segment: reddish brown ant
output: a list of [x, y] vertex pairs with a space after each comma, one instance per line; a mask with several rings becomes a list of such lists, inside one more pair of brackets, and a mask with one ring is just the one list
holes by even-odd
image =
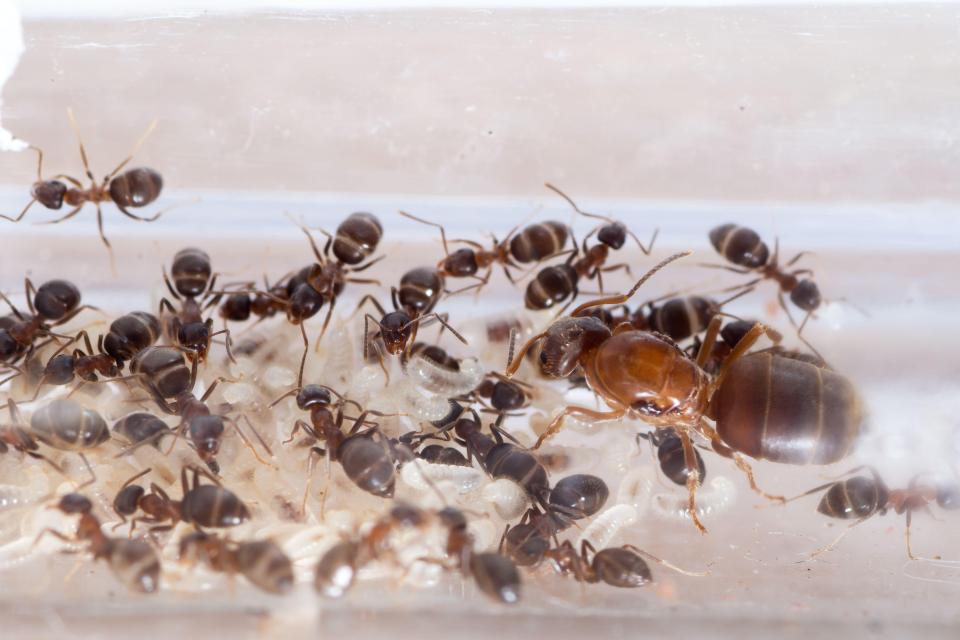
[[[696, 360], [689, 358], [667, 337], [622, 325], [611, 331], [602, 321], [584, 313], [597, 306], [624, 304], [653, 274], [688, 252], [668, 257], [644, 275], [626, 295], [603, 298], [582, 304], [569, 315], [554, 322], [546, 331], [528, 340], [506, 372], [511, 377], [521, 366], [524, 354], [541, 341], [540, 366], [551, 377], [567, 377], [581, 366], [588, 386], [612, 407], [608, 412], [570, 405], [558, 413], [538, 439], [534, 450], [560, 429], [566, 416], [578, 414], [597, 419], [618, 419], [631, 414], [657, 427], [673, 427], [680, 436], [688, 473], [689, 513], [700, 531], [706, 531], [696, 515], [695, 492], [699, 484], [698, 466], [690, 434], [698, 434], [711, 442], [715, 450], [732, 458], [747, 476], [753, 490], [771, 499], [784, 500], [760, 491], [741, 452], [756, 458], [791, 464], [829, 464], [845, 456], [858, 436], [863, 415], [855, 389], [847, 379], [832, 371], [781, 352], [746, 353], [767, 329], [757, 322], [731, 351], [715, 376], [704, 370], [720, 329], [720, 317], [713, 318]], [[715, 420], [716, 430], [705, 422], [705, 417]]]

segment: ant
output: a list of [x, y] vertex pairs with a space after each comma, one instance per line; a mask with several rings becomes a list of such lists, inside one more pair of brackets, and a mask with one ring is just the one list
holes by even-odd
[[48, 458], [37, 452], [39, 448], [36, 436], [22, 426], [24, 424], [15, 401], [10, 397], [7, 402], [11, 423], [0, 426], [0, 454], [6, 454], [11, 447], [16, 451], [21, 452], [33, 458], [41, 460], [54, 467], [57, 471], [62, 473], [62, 469], [55, 463]]
[[[661, 470], [668, 479], [680, 486], [685, 486], [689, 478], [691, 469], [687, 466], [682, 439], [675, 429], [668, 427], [655, 429], [652, 433], [637, 433], [636, 440], [639, 448], [641, 439], [647, 440], [654, 449]], [[706, 471], [703, 459], [699, 451], [694, 447], [694, 453], [696, 465], [694, 469], [697, 473], [698, 481], [702, 484], [706, 478]]]
[[[396, 479], [396, 463], [393, 449], [385, 438], [374, 439], [374, 435], [380, 433], [376, 425], [362, 432], [366, 415], [384, 416], [378, 412], [363, 409], [356, 402], [347, 399], [331, 388], [323, 385], [310, 384], [300, 388], [292, 390], [274, 401], [270, 406], [274, 406], [291, 395], [295, 395], [297, 408], [310, 413], [310, 423], [298, 418], [285, 444], [293, 441], [296, 434], [302, 430], [315, 442], [323, 442], [325, 449], [315, 445], [311, 449], [311, 463], [313, 454], [327, 458], [332, 462], [340, 462], [345, 473], [356, 486], [370, 494], [382, 497], [393, 497]], [[356, 418], [349, 418], [355, 422], [349, 432], [344, 433], [342, 428], [345, 417], [343, 410], [346, 404], [353, 404], [362, 413]], [[310, 480], [308, 476], [307, 487], [309, 492]]]
[[589, 541], [583, 540], [579, 553], [568, 539], [558, 547], [545, 552], [545, 556], [552, 560], [557, 571], [563, 575], [572, 574], [579, 582], [592, 583], [603, 582], [614, 587], [625, 588], [634, 588], [644, 586], [653, 581], [649, 567], [642, 556], [684, 575], [701, 577], [706, 574], [683, 570], [632, 545], [626, 544], [619, 547], [609, 547], [597, 551]]
[[[99, 382], [97, 374], [106, 378], [116, 378], [121, 374], [115, 358], [104, 351], [104, 335], [100, 335], [96, 352], [93, 348], [88, 334], [84, 329], [68, 342], [57, 349], [48, 361], [36, 389], [33, 400], [37, 399], [44, 384], [61, 385], [69, 384], [78, 376], [81, 380], [81, 385], [85, 382]], [[66, 348], [80, 340], [82, 336], [87, 350], [75, 349], [72, 354], [63, 353]]]
[[[240, 437], [243, 443], [260, 463], [270, 465], [257, 454], [252, 444], [234, 419], [224, 415], [212, 413], [207, 401], [219, 384], [228, 379], [221, 377], [213, 381], [199, 399], [192, 392], [193, 384], [174, 395], [172, 404], [167, 401], [167, 396], [150, 379], [141, 381], [160, 409], [166, 413], [181, 417], [181, 424], [173, 430], [174, 440], [166, 453], [171, 453], [180, 435], [186, 434], [198, 456], [214, 473], [219, 473], [220, 467], [216, 459], [220, 449], [225, 431], [225, 423], [229, 423]], [[186, 368], [181, 356], [181, 362], [177, 369], [182, 374]], [[246, 416], [243, 416], [249, 426], [253, 428]], [[137, 447], [144, 442], [139, 442], [132, 446]], [[127, 454], [129, 449], [120, 454]]]
[[[431, 323], [437, 321], [463, 343], [467, 344], [466, 340], [448, 323], [446, 314], [439, 314], [432, 311], [444, 290], [444, 278], [438, 270], [430, 267], [423, 267], [410, 270], [401, 277], [399, 288], [391, 287], [391, 299], [394, 310], [388, 313], [372, 295], [365, 295], [358, 305], [358, 309], [368, 301], [373, 304], [381, 316], [380, 321], [368, 313], [365, 316], [364, 337], [364, 358], [368, 359], [370, 345], [377, 337], [381, 339], [388, 354], [401, 356], [401, 363], [406, 363], [410, 358], [412, 348], [416, 341], [418, 329]], [[378, 327], [378, 331], [372, 334], [368, 328], [371, 321]], [[380, 362], [386, 374], [382, 356], [377, 349]]]
[[81, 451], [94, 448], [110, 439], [109, 427], [102, 416], [96, 411], [86, 408], [74, 401], [66, 399], [58, 399], [50, 402], [33, 413], [30, 422], [30, 433], [39, 441], [55, 449], [63, 451]]
[[533, 508], [527, 510], [518, 524], [506, 527], [500, 541], [499, 550], [520, 566], [531, 567], [537, 566], [546, 556], [552, 537], [556, 542], [556, 535], [574, 525], [575, 521], [594, 515], [602, 509], [609, 496], [609, 489], [603, 479], [587, 474], [575, 474], [561, 479], [551, 491], [548, 503], [544, 511]]
[[[206, 470], [196, 466], [186, 466], [181, 469], [182, 498], [178, 501], [173, 499], [155, 483], [151, 483], [149, 493], [133, 482], [153, 470], [148, 468], [129, 478], [121, 487], [114, 500], [113, 508], [122, 521], [117, 526], [124, 524], [127, 518], [141, 511], [146, 515], [132, 519], [131, 534], [138, 523], [152, 524], [151, 533], [170, 531], [181, 521], [198, 527], [223, 528], [240, 525], [251, 517], [249, 509], [237, 495], [224, 487], [216, 477]], [[200, 484], [200, 476], [210, 479], [214, 484]], [[188, 481], [188, 469], [192, 474], [192, 486]]]
[[[802, 335], [803, 329], [823, 301], [818, 285], [812, 280], [813, 272], [809, 269], [787, 270], [809, 252], [801, 252], [785, 263], [784, 267], [779, 266], [779, 239], [776, 239], [773, 254], [753, 229], [729, 223], [713, 228], [709, 234], [711, 245], [727, 260], [740, 268], [723, 265], [704, 264], [708, 267], [724, 269], [742, 274], [757, 273], [758, 277], [732, 289], [747, 293], [753, 291], [764, 278], [774, 280], [778, 286], [778, 301], [797, 333], [798, 338], [809, 348], [819, 356], [816, 350]], [[802, 322], [798, 325], [784, 299], [784, 294], [788, 294], [792, 303], [806, 313]]]
[[[520, 268], [518, 263], [540, 262], [562, 251], [569, 233], [566, 227], [560, 223], [552, 221], [530, 225], [516, 235], [517, 227], [511, 230], [503, 241], [498, 241], [496, 236], [492, 236], [493, 246], [487, 250], [481, 244], [465, 239], [455, 239], [450, 241], [469, 245], [450, 253], [444, 226], [400, 211], [401, 215], [420, 223], [439, 228], [445, 257], [436, 266], [443, 277], [458, 278], [476, 278], [478, 282], [457, 292], [462, 292], [474, 288], [478, 291], [489, 282], [494, 265], [500, 265], [511, 284], [516, 283], [508, 268]], [[482, 277], [476, 274], [485, 269], [486, 273]]]
[[52, 328], [67, 323], [85, 309], [98, 310], [90, 305], [80, 305], [81, 297], [79, 289], [67, 280], [51, 280], [36, 288], [28, 277], [25, 281], [25, 291], [29, 314], [22, 313], [9, 299], [6, 295], [0, 292], [0, 298], [10, 306], [14, 317], [4, 322], [0, 329], [0, 363], [13, 364], [23, 356], [32, 354], [36, 347], [35, 343], [38, 337], [69, 338], [53, 332]]
[[103, 533], [100, 521], [93, 513], [93, 505], [89, 499], [78, 493], [71, 493], [63, 496], [54, 508], [68, 515], [79, 515], [80, 517], [75, 535], [71, 537], [50, 528], [44, 529], [35, 540], [34, 546], [46, 535], [50, 534], [67, 543], [86, 542], [89, 550], [95, 559], [105, 559], [114, 575], [129, 589], [143, 593], [153, 593], [158, 589], [161, 566], [159, 556], [152, 546], [144, 540], [109, 537]]
[[[571, 198], [548, 182], [545, 186], [564, 198], [577, 213], [583, 216], [602, 220], [606, 223], [593, 229], [583, 240], [582, 248], [578, 249], [575, 242], [570, 257], [563, 264], [549, 266], [539, 271], [527, 287], [525, 295], [526, 308], [534, 310], [544, 310], [566, 301], [566, 305], [560, 311], [561, 315], [579, 294], [579, 281], [583, 278], [597, 280], [601, 294], [603, 293], [602, 273], [623, 270], [632, 275], [627, 263], [606, 266], [610, 250], [619, 250], [625, 244], [627, 235], [633, 237], [644, 254], [649, 256], [658, 233], [656, 229], [648, 246], [644, 246], [637, 236], [623, 224], [605, 216], [586, 212], [580, 209]], [[587, 243], [595, 233], [599, 242], [589, 248]], [[580, 250], [584, 255], [578, 258]]]
[[[738, 454], [743, 448], [722, 438], [704, 420], [712, 406], [711, 402], [732, 367], [764, 333], [766, 327], [757, 323], [731, 353], [716, 376], [711, 376], [702, 368], [712, 350], [720, 325], [719, 316], [713, 319], [696, 361], [688, 357], [667, 336], [633, 329], [629, 324], [622, 324], [612, 331], [598, 318], [584, 313], [597, 306], [624, 304], [629, 300], [651, 276], [672, 262], [689, 254], [685, 252], [671, 256], [649, 270], [627, 294], [602, 298], [580, 305], [568, 316], [554, 321], [544, 332], [534, 336], [522, 347], [518, 356], [507, 369], [507, 377], [513, 376], [522, 364], [524, 354], [540, 343], [540, 367], [549, 377], [567, 377], [581, 366], [587, 385], [613, 408], [607, 412], [584, 407], [568, 406], [556, 415], [533, 447], [537, 448], [560, 429], [566, 416], [578, 414], [597, 419], [617, 419], [634, 414], [654, 426], [673, 427], [680, 436], [689, 473], [687, 485], [693, 522], [702, 533], [706, 530], [695, 514], [695, 492], [699, 484], [695, 453], [690, 437], [690, 432], [701, 434], [729, 455], [747, 475], [754, 490], [768, 497], [755, 484], [749, 466]], [[756, 432], [761, 438], [764, 430]]]
[[906, 489], [890, 490], [874, 468], [869, 466], [858, 466], [844, 475], [850, 475], [865, 469], [870, 472], [870, 476], [856, 475], [841, 481], [834, 481], [814, 488], [790, 499], [790, 501], [822, 491], [823, 495], [817, 508], [818, 512], [832, 518], [856, 521], [832, 542], [811, 554], [812, 558], [835, 548], [851, 529], [874, 515], [885, 515], [889, 509], [900, 515], [905, 515], [906, 522], [905, 537], [908, 557], [912, 560], [919, 559], [912, 553], [910, 532], [913, 512], [921, 510], [930, 512], [930, 503], [935, 502], [941, 509], [952, 510], [960, 508], [960, 487], [953, 485], [939, 485], [934, 487], [920, 484], [917, 477], [912, 478]]
[[162, 215], [163, 211], [148, 217], [142, 217], [130, 212], [128, 208], [139, 208], [153, 203], [160, 194], [163, 184], [162, 176], [153, 169], [142, 167], [130, 169], [122, 173], [119, 172], [127, 165], [156, 126], [156, 121], [152, 122], [131, 152], [132, 153], [98, 184], [90, 169], [87, 155], [72, 110], [68, 108], [67, 114], [78, 141], [85, 175], [90, 181], [90, 186], [85, 189], [80, 181], [70, 176], [58, 175], [51, 180], [43, 180], [42, 175], [43, 151], [36, 147], [30, 147], [38, 153], [37, 180], [32, 187], [32, 198], [17, 217], [0, 215], [4, 219], [19, 222], [36, 201], [50, 210], [60, 210], [64, 203], [74, 208], [61, 217], [43, 224], [54, 224], [66, 221], [76, 215], [89, 202], [95, 205], [97, 213], [97, 221], [100, 237], [107, 249], [111, 251], [111, 245], [104, 233], [101, 202], [113, 202], [123, 215], [138, 221], [153, 222]]
[[183, 347], [192, 359], [205, 360], [213, 337], [220, 334], [226, 334], [226, 346], [228, 355], [231, 359], [229, 329], [212, 332], [213, 316], [203, 320], [203, 312], [219, 303], [223, 293], [214, 292], [217, 275], [213, 274], [209, 255], [201, 249], [187, 248], [176, 253], [171, 268], [173, 284], [164, 269], [164, 281], [170, 293], [180, 304], [179, 311], [166, 297], [160, 300], [160, 316], [165, 334], [173, 345]]
[[290, 591], [294, 583], [293, 566], [290, 559], [277, 544], [269, 540], [234, 542], [219, 536], [199, 531], [184, 536], [179, 543], [180, 562], [189, 561], [192, 565], [201, 559], [214, 570], [231, 576], [240, 573], [256, 586], [266, 592], [281, 595]]

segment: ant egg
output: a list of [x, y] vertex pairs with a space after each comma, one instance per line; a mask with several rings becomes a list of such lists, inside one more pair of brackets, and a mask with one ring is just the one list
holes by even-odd
[[497, 515], [506, 520], [513, 520], [522, 516], [529, 506], [529, 498], [525, 490], [518, 484], [512, 480], [505, 478], [500, 478], [490, 482], [484, 486], [481, 492], [481, 499], [492, 506]]

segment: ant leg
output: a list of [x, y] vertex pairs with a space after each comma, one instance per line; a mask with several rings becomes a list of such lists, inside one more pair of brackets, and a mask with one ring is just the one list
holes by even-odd
[[918, 560], [919, 558], [913, 554], [911, 543], [911, 534], [912, 512], [910, 509], [906, 509], [906, 516], [905, 539], [908, 558], [911, 560]]
[[16, 217], [0, 214], [0, 218], [11, 221], [15, 223], [20, 221], [25, 216], [28, 211], [37, 200], [36, 198], [32, 198], [28, 203]]
[[24, 451], [27, 455], [35, 459], [39, 459], [52, 467], [58, 472], [62, 475], [66, 477], [66, 474], [62, 467], [57, 464], [44, 455], [31, 451]]
[[374, 296], [370, 294], [365, 294], [360, 300], [355, 310], [351, 316], [356, 315], [365, 303], [369, 302], [373, 304], [381, 316], [386, 315], [386, 312], [382, 305], [378, 302]]
[[77, 490], [83, 489], [85, 487], [91, 485], [95, 483], [97, 478], [93, 469], [89, 462], [84, 453], [80, 452], [79, 455], [91, 477], [85, 482], [77, 486]]
[[688, 511], [693, 522], [701, 534], [706, 534], [707, 530], [701, 521], [697, 513], [696, 504], [696, 490], [700, 486], [699, 467], [694, 448], [691, 440], [686, 430], [678, 428], [677, 432], [680, 437], [684, 456], [684, 462], [687, 473], [686, 487], [688, 492]]
[[644, 246], [643, 244], [632, 230], [627, 229], [628, 234], [635, 240], [644, 255], [650, 255], [654, 246], [655, 242], [658, 237], [659, 232], [659, 228], [655, 228], [648, 245]]
[[70, 537], [54, 529], [48, 527], [42, 530], [35, 539], [31, 546], [31, 549], [35, 547], [46, 534], [52, 535], [60, 540], [69, 544], [75, 544], [79, 541], [76, 538]]
[[272, 457], [274, 457], [274, 454], [270, 446], [266, 443], [262, 437], [259, 432], [248, 418], [244, 413], [241, 417], [246, 421], [251, 430], [254, 434], [260, 444], [268, 454]]
[[71, 107], [67, 107], [67, 112], [68, 118], [72, 129], [73, 129], [78, 141], [81, 158], [85, 173], [85, 174], [91, 181], [95, 180], [93, 175], [90, 169], [88, 159], [82, 139]]
[[221, 376], [216, 378], [205, 391], [200, 400], [201, 403], [205, 403], [207, 401], [219, 384], [221, 382], [234, 382], [226, 377]]
[[505, 377], [509, 380], [519, 369], [523, 362], [524, 357], [534, 345], [545, 337], [548, 333], [544, 332], [533, 336], [525, 343], [521, 347], [515, 358], [509, 363], [505, 372]]
[[698, 351], [696, 361], [697, 368], [703, 369], [712, 354], [716, 339], [720, 331], [722, 320], [721, 316], [714, 316], [709, 323], [706, 333]]
[[708, 263], [698, 263], [697, 266], [707, 268], [725, 270], [740, 274], [749, 274], [754, 271], [750, 269], [732, 267], [728, 265]]
[[103, 220], [102, 211], [98, 202], [97, 204], [97, 221], [99, 234], [102, 241], [107, 248], [112, 252], [112, 248], [110, 243], [108, 239], [106, 238], [103, 227]]
[[319, 351], [320, 344], [329, 325], [336, 302], [337, 298], [335, 297], [331, 297], [330, 302], [328, 306], [328, 310], [326, 315], [315, 345], [315, 350]]
[[567, 406], [552, 419], [547, 428], [539, 437], [531, 450], [539, 449], [545, 441], [554, 435], [561, 429], [564, 419], [568, 416], [577, 414], [587, 416], [597, 420], [616, 419], [622, 418], [627, 413], [626, 409], [619, 409], [605, 412], [577, 406]]
[[747, 353], [753, 346], [760, 337], [768, 331], [767, 327], [761, 323], [756, 322], [750, 330], [743, 337], [733, 349], [724, 361], [719, 372], [712, 385], [714, 390], [719, 388], [733, 364]]
[[429, 226], [432, 226], [440, 230], [441, 238], [445, 256], [449, 256], [448, 244], [445, 232], [445, 229], [442, 225], [419, 218], [403, 211], [399, 211], [399, 214], [407, 218]]
[[[382, 255], [378, 257], [365, 264], [355, 268], [351, 268], [349, 272], [354, 273], [365, 271], [376, 264], [386, 258], [386, 255]], [[376, 284], [379, 284], [378, 280]]]
[[[231, 350], [231, 340], [230, 333], [229, 329], [226, 327], [223, 329], [210, 334], [211, 339], [215, 336], [223, 334], [225, 337], [225, 346], [226, 350], [229, 360], [233, 363], [237, 362], [233, 356]], [[207, 320], [212, 324], [212, 318]]]
[[225, 420], [232, 425], [240, 437], [243, 443], [250, 451], [257, 461], [264, 465], [271, 467], [274, 466], [259, 456], [251, 442], [243, 432], [236, 421], [229, 418]]
[[830, 551], [834, 549], [852, 529], [865, 521], [867, 517], [859, 519], [849, 526], [830, 543], [819, 548], [810, 554], [808, 558], [810, 560], [822, 554]]
[[[174, 298], [179, 301], [182, 299], [178, 292], [176, 291], [169, 278], [164, 265], [163, 270], [163, 278], [168, 290]], [[173, 311], [173, 307], [168, 301], [167, 303]], [[161, 304], [163, 301], [161, 299]]]
[[326, 262], [323, 256], [315, 242], [313, 237], [305, 226], [301, 224], [300, 228], [308, 238], [312, 251], [314, 255], [317, 260], [318, 264], [322, 265]]
[[83, 209], [84, 203], [81, 203], [62, 217], [49, 221], [45, 221], [34, 223], [38, 225], [57, 224], [63, 222], [75, 216]]
[[152, 471], [152, 468], [148, 468], [144, 470], [131, 477], [122, 484], [118, 492], [121, 491], [128, 486], [135, 480], [147, 474]]
[[108, 181], [116, 175], [131, 161], [142, 145], [152, 133], [158, 124], [158, 120], [154, 119], [149, 125], [138, 141], [136, 143], [128, 156], [106, 177], [105, 181], [110, 182]]
[[801, 323], [797, 329], [797, 337], [806, 347], [810, 349], [813, 354], [817, 356], [822, 362], [826, 363], [825, 359], [820, 353], [802, 334], [803, 331], [808, 321], [813, 315], [813, 311], [808, 311]]
[[299, 324], [304, 345], [304, 350], [300, 361], [298, 377], [298, 387], [302, 388], [303, 382], [303, 375], [307, 356], [309, 349], [309, 342], [303, 320]]
[[444, 314], [442, 315], [434, 312], [410, 322], [423, 326], [423, 321], [428, 318], [435, 318], [442, 326], [448, 330], [460, 341], [464, 344], [468, 344], [465, 338], [450, 325], [447, 321]]
[[570, 315], [577, 316], [587, 309], [598, 306], [621, 304], [626, 302], [635, 295], [642, 285], [660, 270], [672, 262], [679, 259], [690, 255], [693, 251], [686, 251], [674, 254], [657, 264], [644, 274], [630, 290], [626, 294], [597, 299], [583, 304], [576, 308]]
[[319, 440], [320, 438], [316, 431], [302, 419], [298, 419], [295, 423], [294, 427], [289, 436], [286, 440], [282, 441], [283, 446], [293, 441], [296, 434], [302, 429], [315, 439]]
[[683, 575], [694, 577], [704, 577], [710, 574], [710, 571], [702, 572], [696, 572], [685, 570], [646, 551], [638, 548], [631, 544], [623, 544], [622, 548], [632, 551], [637, 554], [644, 556], [658, 564]]
[[775, 495], [769, 494], [759, 488], [755, 481], [752, 469], [745, 459], [739, 453], [733, 453], [732, 458], [737, 466], [746, 476], [752, 491], [773, 502], [778, 502], [781, 504], [785, 504], [787, 500], [783, 495]]

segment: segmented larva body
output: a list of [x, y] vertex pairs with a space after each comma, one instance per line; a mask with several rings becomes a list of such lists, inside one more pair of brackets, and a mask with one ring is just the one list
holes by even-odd
[[639, 518], [638, 509], [630, 504], [615, 504], [597, 515], [589, 525], [585, 528], [577, 539], [576, 548], [580, 548], [584, 541], [588, 541], [596, 549], [606, 549], [622, 530], [636, 523]]
[[[728, 509], [736, 499], [737, 489], [732, 481], [722, 476], [717, 476], [712, 479], [697, 492], [697, 514], [699, 518], [704, 519]], [[690, 519], [688, 499], [685, 493], [661, 493], [654, 495], [651, 502], [654, 513], [661, 517], [676, 519]]]
[[460, 361], [460, 369], [456, 371], [440, 366], [430, 360], [419, 355], [415, 355], [406, 366], [407, 374], [416, 384], [433, 393], [439, 394], [448, 398], [466, 394], [476, 389], [483, 380], [485, 373], [484, 369], [476, 358], [466, 358]]
[[409, 461], [401, 467], [400, 474], [401, 480], [417, 492], [427, 492], [433, 490], [429, 483], [447, 483], [455, 487], [458, 494], [466, 494], [478, 488], [485, 479], [483, 472], [473, 467], [432, 463], [422, 460]]
[[507, 521], [513, 520], [521, 517], [528, 508], [530, 504], [529, 494], [516, 482], [507, 478], [500, 478], [491, 481], [483, 487], [480, 494], [481, 500], [486, 504], [491, 505], [498, 516]]

